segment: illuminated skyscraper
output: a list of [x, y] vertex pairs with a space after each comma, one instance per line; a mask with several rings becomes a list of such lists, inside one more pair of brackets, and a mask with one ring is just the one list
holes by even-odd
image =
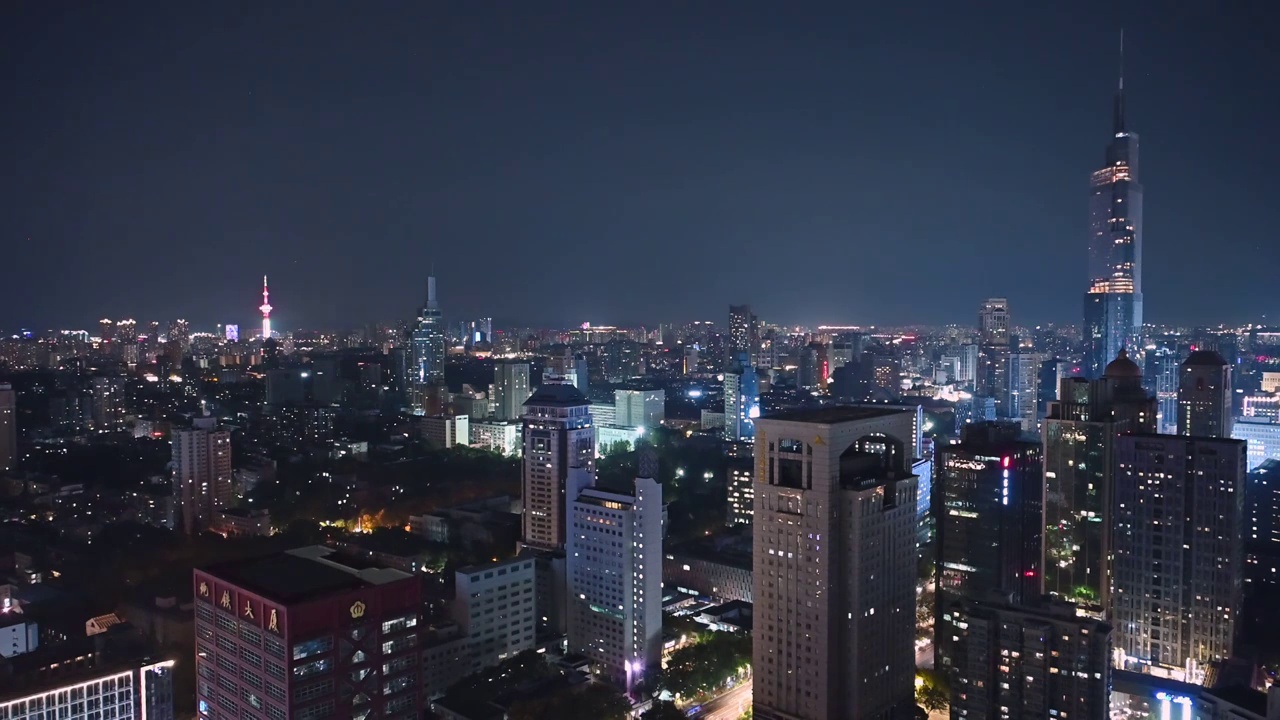
[[263, 317], [262, 328], [262, 337], [264, 340], [271, 337], [270, 313], [273, 309], [269, 302], [269, 295], [267, 283], [267, 276], [264, 274], [263, 297], [263, 302], [259, 309], [262, 313]]
[[918, 413], [910, 409], [836, 406], [788, 412], [760, 419], [756, 426], [753, 588], [754, 614], [754, 717], [771, 720], [910, 717], [913, 710], [917, 504], [918, 478], [911, 472]]
[[523, 545], [539, 549], [558, 550], [564, 548], [565, 532], [566, 484], [571, 472], [594, 474], [595, 434], [588, 400], [571, 384], [564, 382], [546, 382], [524, 402], [523, 455]]
[[725, 438], [730, 441], [750, 441], [754, 439], [754, 421], [759, 415], [759, 401], [758, 378], [756, 369], [746, 364], [747, 357], [745, 353], [731, 359], [725, 373], [723, 386], [725, 422]]
[[444, 384], [444, 364], [446, 352], [445, 333], [442, 316], [436, 294], [436, 279], [428, 276], [426, 300], [419, 311], [410, 337], [411, 371], [410, 383], [415, 401], [414, 405], [421, 406], [423, 397], [427, 394], [426, 387]]
[[1120, 667], [1131, 670], [1160, 669], [1184, 681], [1200, 684], [1209, 663], [1231, 658], [1235, 626], [1241, 611], [1244, 562], [1242, 538], [1247, 452], [1243, 441], [1208, 437], [1132, 434], [1117, 438], [1113, 511], [1109, 526], [1113, 528], [1110, 617], [1115, 624], [1115, 648], [1123, 653]]
[[1084, 299], [1084, 331], [1086, 347], [1085, 369], [1089, 377], [1100, 377], [1105, 365], [1123, 349], [1135, 352], [1139, 349], [1138, 338], [1143, 319], [1141, 273], [1142, 222], [1142, 190], [1139, 171], [1139, 139], [1137, 134], [1126, 130], [1123, 77], [1121, 73], [1114, 103], [1113, 136], [1106, 150], [1105, 165], [1091, 175], [1089, 259], [1089, 286]]
[[980, 396], [993, 398], [999, 415], [1008, 418], [1009, 382], [1010, 328], [1009, 306], [1006, 298], [988, 298], [983, 303], [979, 315], [980, 353], [978, 361], [978, 376], [975, 383], [975, 393]]
[[[936, 476], [938, 498], [941, 504], [937, 512], [939, 609], [945, 608], [958, 597], [981, 597], [993, 590], [1019, 604], [1039, 598], [1042, 572], [1043, 502], [1042, 453], [1040, 443], [1021, 440], [1023, 426], [1015, 422], [969, 424], [962, 429], [962, 443], [938, 447]], [[949, 669], [954, 661], [950, 636], [939, 632], [935, 646], [938, 668]]]
[[1179, 368], [1178, 353], [1166, 346], [1147, 351], [1145, 362], [1144, 385], [1149, 393], [1154, 394], [1157, 400], [1158, 413], [1157, 428], [1160, 434], [1177, 434]]
[[983, 303], [979, 316], [981, 343], [987, 345], [1008, 346], [1010, 342], [1010, 329], [1009, 308], [1007, 298], [988, 298]]
[[755, 367], [759, 348], [756, 321], [749, 305], [731, 305], [729, 311], [729, 333], [726, 351], [726, 364], [746, 353], [751, 367]]
[[1155, 400], [1143, 390], [1141, 369], [1123, 352], [1104, 369], [1103, 377], [1090, 381], [1078, 377], [1066, 379], [1042, 426], [1045, 488], [1044, 589], [1048, 593], [1081, 603], [1097, 613], [1109, 606], [1112, 512], [1115, 445], [1120, 434], [1155, 431]]
[[1035, 431], [1037, 421], [1041, 367], [1045, 359], [1043, 354], [1014, 352], [1008, 355], [1007, 398], [1005, 409], [1007, 417], [1020, 423], [1024, 430]]

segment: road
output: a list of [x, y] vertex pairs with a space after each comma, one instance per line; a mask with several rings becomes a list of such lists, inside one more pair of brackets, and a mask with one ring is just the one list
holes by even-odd
[[722, 695], [703, 704], [700, 712], [696, 717], [700, 720], [736, 720], [751, 707], [752, 697], [752, 681], [748, 680]]
[[934, 664], [934, 651], [932, 643], [929, 643], [917, 648], [915, 659], [917, 669], [920, 668], [932, 669]]

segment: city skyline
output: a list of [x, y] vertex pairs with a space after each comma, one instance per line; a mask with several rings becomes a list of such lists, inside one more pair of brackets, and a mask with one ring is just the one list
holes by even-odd
[[[639, 324], [674, 320], [688, 311], [717, 318], [724, 302], [749, 302], [773, 322], [895, 324], [963, 321], [981, 297], [1004, 296], [1025, 323], [1077, 322], [1088, 225], [1081, 199], [1108, 124], [1119, 27], [1128, 29], [1128, 109], [1147, 141], [1146, 316], [1151, 323], [1256, 323], [1278, 303], [1247, 284], [1204, 279], [1206, 262], [1224, 279], [1236, 260], [1265, 267], [1280, 259], [1280, 247], [1265, 238], [1278, 216], [1265, 202], [1278, 149], [1264, 130], [1275, 100], [1238, 70], [1267, 66], [1260, 19], [1243, 10], [1171, 9], [1159, 18], [1119, 15], [1088, 3], [1067, 9], [1021, 7], [993, 18], [939, 5], [940, 23], [922, 23], [907, 9], [879, 8], [869, 15], [775, 18], [758, 6], [736, 6], [732, 16], [686, 7], [671, 14], [593, 7], [566, 17], [517, 9], [499, 17], [476, 11], [381, 8], [351, 19], [338, 10], [172, 10], [142, 20], [129, 12], [27, 6], [6, 24], [19, 82], [5, 129], [21, 138], [0, 227], [14, 268], [59, 268], [54, 293], [38, 272], [12, 273], [0, 287], [0, 326], [8, 330], [86, 325], [93, 317], [187, 317], [197, 324], [250, 324], [257, 274], [271, 275], [277, 327], [346, 326], [406, 315], [434, 263], [452, 315], [497, 317], [502, 325]], [[577, 249], [572, 270], [592, 303], [541, 293], [539, 279], [564, 267], [551, 243]], [[620, 271], [680, 286], [682, 299], [633, 299], [608, 292]], [[745, 288], [738, 279], [788, 258], [806, 271]], [[884, 302], [906, 279], [930, 276], [968, 278], [964, 283], [922, 283], [897, 303]], [[462, 279], [484, 266], [505, 277], [501, 292]], [[1249, 154], [1218, 153], [1223, 136], [1256, 138]], [[71, 73], [92, 53], [96, 70], [83, 80]], [[1217, 113], [1187, 114], [1188, 99]], [[1012, 154], [1018, 172], [991, 159]], [[69, 86], [76, 101], [50, 95]], [[59, 115], [97, 120], [50, 122]]]

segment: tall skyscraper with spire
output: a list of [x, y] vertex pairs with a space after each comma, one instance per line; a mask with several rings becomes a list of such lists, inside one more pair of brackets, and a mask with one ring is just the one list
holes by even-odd
[[425, 302], [418, 312], [410, 339], [411, 362], [410, 377], [410, 384], [415, 400], [415, 405], [420, 405], [428, 387], [442, 385], [444, 381], [444, 367], [446, 350], [445, 331], [443, 320], [436, 294], [436, 278], [430, 275], [427, 280], [427, 296]]
[[1124, 349], [1136, 356], [1141, 347], [1138, 339], [1143, 319], [1141, 271], [1142, 225], [1142, 190], [1139, 171], [1139, 136], [1127, 129], [1123, 77], [1123, 35], [1121, 41], [1121, 71], [1114, 103], [1113, 136], [1106, 149], [1106, 164], [1091, 175], [1089, 261], [1089, 287], [1084, 299], [1086, 370], [1090, 378], [1100, 377], [1107, 363]]

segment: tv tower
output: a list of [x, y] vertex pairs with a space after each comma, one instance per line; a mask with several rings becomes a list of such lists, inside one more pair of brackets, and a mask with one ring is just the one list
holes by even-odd
[[270, 320], [270, 313], [273, 307], [269, 304], [268, 297], [267, 275], [264, 275], [263, 294], [262, 292], [263, 304], [258, 308], [262, 313], [263, 317], [262, 324], [262, 337], [264, 340], [271, 337]]

